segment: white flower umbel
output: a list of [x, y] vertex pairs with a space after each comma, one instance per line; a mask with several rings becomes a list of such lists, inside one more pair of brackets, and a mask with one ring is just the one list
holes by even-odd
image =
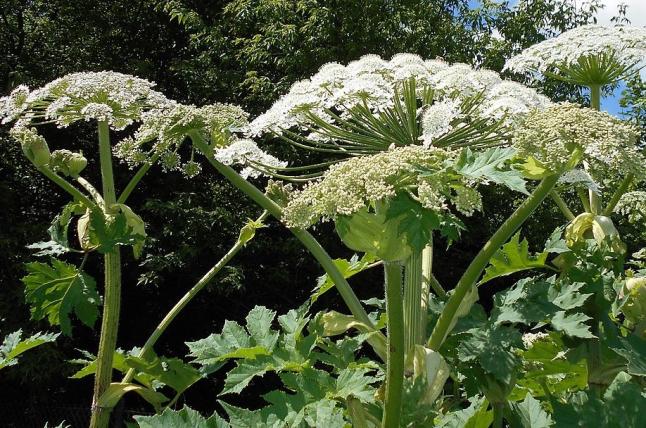
[[[399, 96], [401, 100], [403, 83], [414, 78], [419, 93], [418, 97], [421, 102], [419, 114], [425, 110], [425, 123], [430, 126], [427, 130], [422, 123], [425, 144], [430, 144], [431, 137], [451, 129], [450, 123], [456, 114], [449, 114], [449, 104], [461, 109], [463, 101], [475, 96], [481, 97], [482, 108], [470, 109], [471, 118], [490, 118], [496, 121], [506, 115], [522, 115], [535, 108], [545, 107], [550, 104], [548, 99], [535, 91], [519, 84], [502, 80], [497, 73], [487, 70], [477, 70], [466, 64], [451, 65], [439, 60], [424, 60], [417, 55], [402, 53], [387, 61], [375, 55], [367, 55], [344, 66], [337, 63], [326, 64], [311, 78], [298, 82], [267, 111], [251, 122], [248, 132], [252, 137], [267, 133], [282, 134], [289, 130], [298, 132], [317, 128], [312, 118], [317, 117], [331, 124], [337, 123], [336, 118], [348, 118], [350, 110], [358, 106], [366, 107], [370, 112], [377, 113], [393, 106]], [[432, 103], [448, 103], [435, 109], [428, 109]], [[439, 116], [433, 120], [428, 111], [436, 111]], [[429, 100], [428, 94], [434, 94]]]
[[[320, 220], [334, 219], [340, 215], [352, 215], [373, 203], [387, 201], [401, 191], [409, 192], [423, 207], [440, 212], [448, 210], [451, 202], [463, 214], [468, 215], [481, 208], [480, 194], [474, 190], [468, 194], [463, 191], [468, 187], [467, 183], [444, 169], [444, 162], [449, 159], [450, 154], [444, 150], [419, 146], [405, 146], [368, 156], [356, 157], [331, 166], [321, 180], [307, 184], [302, 190], [294, 192], [289, 203], [284, 211], [284, 221], [291, 227], [308, 227]], [[415, 170], [421, 167], [436, 172], [431, 175], [419, 174]]]
[[160, 93], [153, 90], [154, 83], [132, 76], [109, 71], [99, 72], [73, 73], [53, 81], [41, 88], [31, 91], [24, 86], [19, 86], [8, 96], [0, 99], [0, 115], [4, 124], [21, 118], [35, 125], [46, 122], [53, 122], [60, 127], [65, 127], [79, 120], [92, 120], [107, 121], [112, 128], [119, 130], [142, 118], [143, 112], [173, 103]]
[[282, 161], [260, 149], [255, 142], [249, 139], [236, 139], [228, 146], [216, 149], [213, 156], [220, 162], [226, 165], [242, 165], [246, 167], [240, 173], [243, 178], [251, 177], [255, 178], [261, 176], [263, 168], [273, 169], [274, 168], [283, 168], [287, 166], [287, 162]]
[[119, 142], [115, 147], [115, 155], [133, 167], [144, 163], [153, 155], [159, 156], [164, 170], [181, 170], [189, 177], [199, 173], [199, 164], [193, 161], [183, 164], [177, 152], [184, 141], [194, 132], [199, 133], [216, 147], [224, 147], [231, 143], [234, 131], [238, 131], [247, 125], [247, 113], [235, 105], [218, 103], [201, 107], [189, 105], [174, 104], [164, 108], [148, 111], [143, 114], [143, 122], [134, 135]]
[[550, 336], [546, 333], [541, 332], [535, 333], [528, 332], [528, 333], [523, 334], [522, 339], [523, 345], [524, 345], [526, 349], [530, 349], [533, 345], [536, 342], [546, 338]]
[[592, 24], [578, 27], [525, 49], [522, 53], [508, 60], [504, 69], [519, 73], [539, 73], [584, 86], [612, 84], [634, 70], [646, 59], [646, 29], [632, 26], [605, 26]]
[[615, 212], [627, 217], [630, 223], [642, 225], [646, 222], [646, 191], [631, 191], [633, 192], [628, 192], [622, 195], [613, 212]]
[[458, 103], [450, 99], [442, 102], [437, 102], [427, 107], [424, 111], [422, 117], [422, 127], [423, 133], [420, 139], [425, 147], [431, 146], [436, 139], [449, 132], [453, 127], [454, 120], [460, 116], [460, 109]]
[[632, 172], [637, 178], [643, 178], [646, 173], [643, 167], [646, 161], [643, 155], [635, 146], [639, 134], [635, 127], [609, 114], [569, 103], [558, 103], [544, 110], [530, 113], [515, 131], [513, 137], [513, 143], [521, 157], [532, 157], [541, 163], [547, 169], [553, 172], [565, 172], [574, 153], [578, 151], [582, 159], [590, 166], [589, 171], [593, 177], [608, 177], [624, 176]]

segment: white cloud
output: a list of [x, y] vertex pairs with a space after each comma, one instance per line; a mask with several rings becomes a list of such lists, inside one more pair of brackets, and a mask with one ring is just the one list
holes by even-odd
[[601, 2], [606, 6], [597, 13], [598, 23], [609, 25], [611, 24], [610, 19], [617, 14], [619, 4], [624, 4], [628, 6], [626, 16], [631, 21], [631, 25], [635, 26], [646, 27], [646, 0], [602, 0]]

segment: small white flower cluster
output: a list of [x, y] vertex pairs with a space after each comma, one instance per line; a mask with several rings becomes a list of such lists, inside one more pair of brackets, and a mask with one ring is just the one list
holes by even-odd
[[554, 38], [543, 41], [526, 49], [520, 54], [507, 61], [504, 69], [519, 73], [537, 72], [541, 73], [559, 71], [567, 73], [567, 68], [585, 66], [585, 62], [590, 59], [611, 58], [614, 62], [622, 67], [635, 67], [646, 58], [646, 29], [638, 27], [626, 26], [606, 26], [590, 24], [567, 31]]
[[522, 124], [514, 130], [513, 143], [520, 157], [533, 157], [552, 172], [564, 172], [573, 154], [577, 150], [581, 153], [582, 159], [590, 165], [589, 171], [595, 176], [599, 175], [603, 177], [623, 175], [633, 173], [639, 178], [643, 178], [645, 173], [643, 166], [646, 162], [643, 155], [635, 146], [639, 133], [633, 126], [609, 114], [570, 103], [559, 103], [540, 111], [536, 111], [527, 115]]
[[[320, 220], [334, 219], [339, 215], [351, 215], [374, 203], [392, 198], [400, 191], [408, 191], [424, 207], [439, 212], [449, 210], [448, 204], [452, 202], [456, 209], [466, 215], [471, 215], [473, 211], [481, 209], [482, 205], [479, 193], [465, 181], [444, 169], [445, 161], [450, 160], [450, 153], [444, 150], [419, 146], [405, 146], [372, 155], [356, 157], [331, 166], [320, 181], [308, 183], [303, 189], [292, 193], [290, 201], [284, 211], [284, 220], [288, 226], [306, 228]], [[420, 174], [415, 171], [421, 167], [434, 171], [433, 175]], [[413, 194], [416, 188], [417, 194]]]
[[275, 168], [282, 168], [287, 166], [287, 162], [282, 161], [260, 149], [254, 141], [247, 139], [236, 139], [228, 146], [216, 149], [213, 156], [220, 162], [226, 165], [248, 165], [239, 173], [245, 179], [251, 177], [256, 178], [260, 176], [262, 172], [257, 168], [253, 164], [260, 164], [260, 168], [267, 167], [270, 169]]
[[526, 349], [530, 349], [533, 345], [536, 342], [550, 336], [546, 333], [542, 332], [534, 333], [529, 332], [522, 335], [522, 341]]
[[646, 191], [633, 191], [623, 194], [613, 212], [626, 216], [630, 223], [643, 225], [646, 221]]
[[173, 103], [158, 92], [153, 90], [154, 83], [132, 76], [109, 71], [97, 72], [73, 73], [53, 81], [41, 88], [31, 91], [25, 86], [19, 86], [8, 96], [0, 99], [0, 117], [3, 124], [18, 120], [24, 124], [37, 124], [45, 122], [54, 122], [60, 127], [65, 127], [79, 120], [95, 120], [108, 122], [113, 129], [123, 129], [135, 121], [139, 121], [145, 111]]
[[[152, 153], [160, 156], [162, 168], [167, 171], [180, 170], [190, 178], [198, 174], [201, 168], [199, 164], [192, 160], [182, 164], [178, 151], [184, 141], [194, 132], [199, 133], [212, 142], [215, 147], [224, 147], [236, 140], [232, 133], [247, 125], [247, 114], [239, 107], [229, 104], [218, 103], [201, 107], [189, 105], [174, 104], [161, 109], [152, 110], [144, 113], [142, 123], [133, 136], [124, 139], [117, 144], [114, 149], [115, 155], [133, 167], [148, 161]], [[148, 143], [153, 143], [149, 148]]]
[[[533, 109], [549, 105], [550, 101], [533, 90], [515, 82], [502, 80], [497, 73], [486, 70], [476, 70], [466, 64], [449, 64], [439, 60], [425, 60], [414, 54], [400, 53], [387, 61], [375, 55], [367, 55], [344, 66], [337, 63], [326, 64], [310, 79], [299, 81], [265, 113], [257, 117], [250, 125], [248, 131], [249, 135], [254, 136], [269, 132], [281, 133], [289, 128], [307, 129], [312, 123], [312, 115], [331, 123], [335, 121], [334, 115], [328, 114], [330, 110], [344, 118], [348, 116], [348, 111], [359, 104], [376, 113], [392, 107], [397, 93], [401, 94], [401, 85], [406, 79], [415, 78], [420, 97], [423, 91], [433, 90], [437, 107], [423, 105], [420, 112], [425, 112], [422, 126], [424, 144], [429, 145], [431, 140], [452, 130], [452, 122], [458, 117], [460, 102], [476, 95], [482, 95], [481, 107], [470, 113], [480, 117], [499, 119], [507, 115], [511, 116], [524, 114]], [[307, 138], [318, 139], [315, 131]]]

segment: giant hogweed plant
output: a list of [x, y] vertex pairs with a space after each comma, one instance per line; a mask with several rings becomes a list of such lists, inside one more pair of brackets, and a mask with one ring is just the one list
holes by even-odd
[[[633, 182], [642, 178], [643, 155], [634, 148], [636, 130], [609, 115], [570, 104], [553, 104], [527, 87], [500, 79], [496, 73], [400, 54], [387, 61], [372, 55], [345, 66], [330, 63], [311, 79], [298, 83], [266, 113], [245, 127], [242, 113], [227, 106], [197, 108], [169, 102], [157, 96], [131, 96], [123, 109], [108, 92], [79, 90], [45, 96], [19, 89], [5, 100], [8, 120], [18, 119], [13, 132], [36, 167], [75, 197], [76, 202], [54, 221], [51, 244], [40, 244], [46, 253], [70, 248], [64, 237], [70, 217], [79, 215], [79, 237], [84, 259], [91, 250], [118, 257], [118, 245], [131, 245], [138, 253], [144, 236], [143, 221], [120, 201], [101, 194], [69, 168], [80, 155], [66, 152], [53, 157], [30, 125], [52, 120], [64, 126], [78, 119], [98, 119], [102, 165], [111, 161], [105, 129], [143, 121], [136, 133], [116, 146], [115, 153], [140, 169], [124, 192], [126, 196], [157, 159], [169, 170], [181, 165], [177, 149], [187, 141], [217, 170], [261, 206], [269, 214], [284, 221], [326, 271], [311, 301], [335, 285], [352, 315], [326, 311], [311, 317], [308, 305], [277, 318], [280, 330], [270, 328], [277, 314], [259, 306], [248, 315], [245, 327], [228, 321], [222, 332], [188, 344], [194, 365], [155, 355], [152, 347], [169, 323], [251, 236], [260, 223], [247, 224], [231, 251], [173, 307], [140, 350], [115, 351], [115, 299], [107, 298], [115, 280], [106, 267], [104, 314], [98, 358], [90, 354], [76, 377], [92, 374], [105, 385], [95, 392], [93, 426], [105, 426], [110, 408], [128, 391], [136, 391], [163, 413], [157, 416], [136, 418], [140, 426], [409, 426], [504, 426], [550, 426], [554, 421], [563, 426], [622, 417], [630, 425], [640, 404], [643, 369], [643, 254], [635, 254], [631, 269], [625, 269], [625, 247], [609, 216], [614, 210], [639, 222], [640, 192], [626, 193]], [[464, 228], [460, 218], [483, 208], [477, 186], [493, 184], [509, 186], [527, 197], [482, 248], [451, 291], [445, 291], [433, 275], [433, 236], [456, 242]], [[241, 392], [255, 377], [276, 371], [285, 387], [264, 396], [269, 405], [255, 412], [221, 402], [230, 420], [214, 415], [207, 420], [188, 408], [176, 412], [170, 408], [191, 384], [220, 368], [229, 360], [237, 361], [225, 380], [224, 394]], [[516, 231], [548, 195], [555, 201], [569, 223], [550, 237], [543, 252], [533, 255]], [[239, 130], [252, 136], [270, 132], [296, 147], [318, 151], [326, 156], [321, 164], [290, 167], [262, 151], [251, 141], [233, 136]], [[368, 302], [378, 309], [369, 315], [345, 279], [375, 265], [384, 265], [384, 301], [377, 296]], [[339, 237], [350, 249], [366, 254], [360, 259], [334, 261], [305, 229], [321, 221], [333, 221]], [[621, 38], [585, 55], [610, 56], [625, 68], [614, 79], [629, 71], [644, 50], [638, 36], [620, 28]], [[525, 279], [496, 296], [489, 316], [478, 303], [478, 287], [494, 278], [538, 267], [550, 273]], [[81, 304], [53, 308], [53, 323], [73, 310], [81, 320], [98, 295], [80, 266], [62, 284], [81, 284]], [[42, 304], [44, 291], [61, 280], [44, 267], [45, 273], [30, 273], [26, 281]], [[301, 188], [272, 182], [264, 194], [244, 178], [263, 173], [305, 185]], [[576, 216], [558, 192], [576, 189], [585, 212]], [[623, 180], [604, 208], [599, 193], [614, 180]], [[602, 401], [622, 403], [627, 411], [615, 414], [603, 408]], [[369, 343], [377, 360], [357, 356], [363, 343]], [[124, 373], [123, 381], [108, 385], [113, 367]], [[200, 171], [193, 158], [183, 166], [189, 177]], [[171, 400], [159, 391], [163, 385], [176, 392]], [[63, 176], [74, 177], [86, 194], [69, 183]], [[611, 55], [613, 49], [625, 52], [631, 48], [634, 56]], [[333, 341], [353, 328], [358, 334]], [[228, 165], [245, 164], [241, 175]]]

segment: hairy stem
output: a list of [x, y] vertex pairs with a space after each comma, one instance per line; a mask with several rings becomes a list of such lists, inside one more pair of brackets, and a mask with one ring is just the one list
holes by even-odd
[[400, 424], [403, 391], [405, 339], [404, 334], [404, 320], [402, 290], [401, 266], [395, 262], [384, 262], [386, 298], [387, 324], [387, 359], [386, 382], [384, 409], [382, 421], [382, 428], [399, 428]]
[[549, 194], [560, 176], [556, 174], [544, 178], [532, 193], [499, 228], [485, 244], [472, 261], [458, 282], [434, 328], [429, 343], [429, 348], [438, 351], [447, 335], [461, 303], [463, 299], [479, 278], [491, 258], [495, 253], [527, 219], [540, 204]]
[[575, 216], [569, 208], [566, 203], [558, 193], [555, 189], [550, 192], [551, 199], [552, 198], [567, 220], [571, 221], [575, 219]]
[[[601, 85], [590, 85], [590, 96], [591, 108], [599, 111], [601, 106]], [[591, 189], [588, 190], [589, 198], [590, 202], [591, 212], [595, 214], [600, 214], [602, 210], [601, 207], [601, 202], [599, 194], [595, 192]]]
[[495, 428], [503, 428], [503, 419], [504, 413], [505, 403], [492, 403], [493, 409], [494, 418], [492, 427]]
[[417, 251], [413, 250], [412, 254], [407, 260], [404, 267], [404, 301], [403, 305], [404, 319], [405, 343], [405, 351], [406, 355], [411, 355], [415, 345], [422, 343], [422, 300], [423, 296], [422, 291], [422, 251]]
[[[113, 357], [116, 345], [119, 320], [120, 304], [121, 280], [120, 249], [116, 246], [104, 255], [105, 276], [104, 285], [104, 302], [99, 347], [97, 355], [96, 370], [92, 403], [92, 415], [89, 428], [108, 428], [111, 408], [103, 408], [98, 406], [99, 399], [111, 383]], [[103, 194], [107, 209], [116, 202], [116, 198], [112, 166], [112, 159], [109, 135], [109, 130], [107, 122], [101, 121], [98, 126], [100, 162], [102, 178]]]
[[632, 183], [634, 179], [634, 175], [630, 172], [622, 181], [618, 188], [615, 191], [611, 199], [606, 207], [603, 211], [603, 216], [611, 216], [622, 195], [626, 193]]
[[[296, 228], [289, 229], [315, 258], [333, 281], [342, 298], [355, 318], [373, 329], [374, 325], [344, 276], [338, 269], [331, 258], [317, 240], [305, 230]], [[228, 166], [221, 163], [214, 158], [212, 149], [199, 133], [191, 133], [191, 138], [195, 147], [203, 153], [211, 165], [234, 185], [279, 221], [282, 216], [282, 209], [255, 186], [244, 179], [234, 170]], [[375, 334], [371, 335], [368, 341], [382, 360], [386, 359], [385, 346], [385, 338], [383, 334], [375, 330]]]
[[46, 166], [37, 167], [39, 172], [40, 172], [65, 191], [69, 194], [76, 200], [80, 201], [87, 207], [91, 209], [98, 209], [98, 205], [85, 195], [70, 183]]
[[[141, 349], [138, 356], [143, 359], [148, 351], [152, 350], [157, 341], [172, 322], [177, 316], [186, 306], [206, 285], [210, 283], [223, 267], [227, 265], [244, 246], [248, 242], [238, 239], [234, 245], [229, 250], [188, 292], [174, 305], [161, 321], [149, 337]], [[123, 378], [122, 383], [127, 383], [131, 382], [135, 374], [135, 370], [131, 368]], [[269, 213], [265, 210], [255, 222], [261, 223], [268, 217]]]

